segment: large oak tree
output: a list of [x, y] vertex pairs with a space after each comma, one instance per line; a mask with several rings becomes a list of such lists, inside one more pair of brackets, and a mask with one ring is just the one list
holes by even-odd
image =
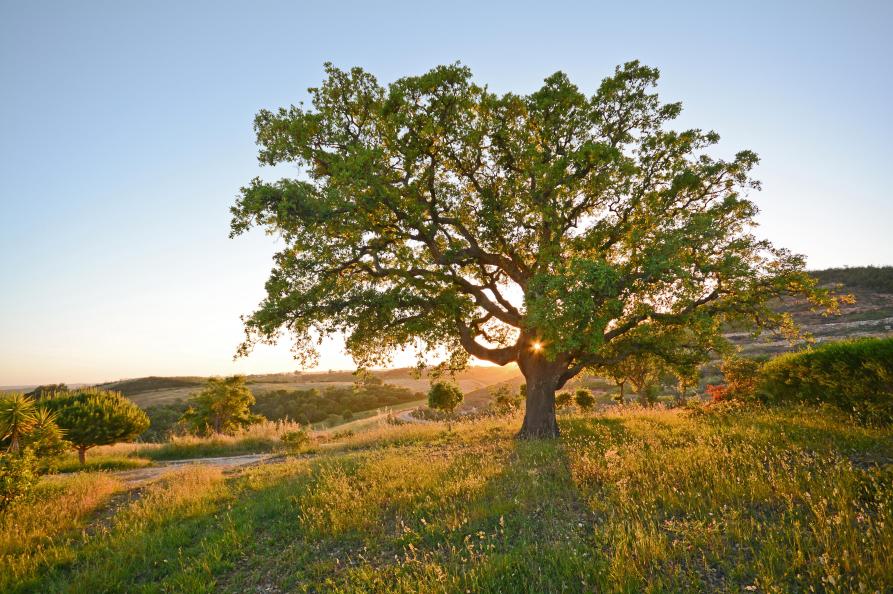
[[460, 65], [445, 66], [383, 86], [359, 67], [345, 72], [327, 64], [325, 82], [310, 91], [312, 104], [259, 112], [255, 121], [261, 164], [296, 164], [298, 176], [268, 184], [257, 178], [244, 188], [233, 210], [232, 235], [258, 225], [282, 237], [284, 244], [266, 286], [267, 297], [245, 321], [247, 337], [239, 352], [247, 353], [254, 343], [275, 341], [284, 329], [294, 336], [297, 357], [312, 361], [319, 338], [339, 331], [360, 367], [386, 362], [390, 354], [404, 348], [442, 355], [444, 364], [456, 368], [472, 357], [502, 365], [516, 362], [527, 380], [526, 413], [520, 436], [557, 436], [554, 392], [585, 368], [602, 369], [644, 352], [672, 361], [691, 359], [721, 343], [720, 325], [748, 320], [761, 328], [785, 328], [789, 321], [766, 306], [768, 299], [798, 293], [827, 308], [835, 303], [803, 270], [804, 260], [751, 234], [756, 208], [746, 194], [759, 186], [749, 175], [758, 157], [746, 150], [727, 160], [710, 156], [708, 149], [718, 141], [717, 133], [697, 129], [674, 131], [666, 125], [682, 111], [679, 103], [662, 103], [654, 91], [659, 71], [632, 61], [618, 68], [588, 97], [559, 71], [532, 95], [496, 94], [473, 82], [469, 69]]

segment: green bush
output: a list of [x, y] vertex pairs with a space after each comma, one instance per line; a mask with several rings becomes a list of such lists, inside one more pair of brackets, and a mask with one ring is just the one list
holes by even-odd
[[567, 391], [563, 391], [556, 394], [555, 399], [555, 404], [557, 408], [563, 408], [569, 406], [573, 403], [573, 395]]
[[864, 339], [830, 342], [809, 350], [781, 355], [763, 365], [757, 390], [759, 397], [768, 403], [798, 402], [815, 403], [827, 403], [853, 415], [856, 420], [863, 423], [884, 425], [893, 423], [893, 338], [880, 339]]
[[575, 402], [580, 409], [585, 411], [591, 409], [595, 403], [595, 399], [589, 389], [578, 389], [575, 393]]
[[281, 438], [281, 440], [289, 450], [296, 451], [302, 450], [309, 446], [311, 442], [311, 437], [305, 430], [295, 430], [285, 433]]
[[181, 418], [197, 434], [209, 435], [214, 433], [232, 435], [244, 428], [263, 419], [263, 417], [251, 413], [250, 408], [255, 402], [255, 397], [248, 387], [245, 376], [236, 375], [224, 378], [216, 377], [209, 378], [204, 389], [189, 401], [189, 406]]
[[428, 393], [428, 404], [430, 408], [446, 412], [452, 412], [462, 402], [464, 395], [460, 388], [454, 384], [445, 382], [435, 382], [431, 387]]
[[520, 409], [523, 403], [521, 395], [517, 392], [513, 392], [511, 388], [507, 385], [500, 385], [490, 392], [493, 398], [491, 403], [491, 407], [493, 411], [499, 414], [503, 414], [515, 411]]
[[641, 405], [646, 407], [650, 407], [656, 404], [659, 399], [660, 388], [657, 384], [649, 383], [640, 388], [638, 392], [638, 400]]
[[38, 479], [37, 460], [30, 448], [26, 448], [18, 453], [0, 453], [0, 510], [4, 509], [16, 500], [28, 494]]

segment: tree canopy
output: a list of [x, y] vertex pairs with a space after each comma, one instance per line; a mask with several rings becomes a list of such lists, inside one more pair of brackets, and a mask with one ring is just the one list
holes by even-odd
[[437, 67], [420, 76], [408, 76], [385, 86], [360, 68], [344, 71], [327, 64], [324, 84], [310, 90], [311, 104], [260, 112], [254, 120], [262, 165], [297, 164], [300, 175], [271, 183], [255, 179], [243, 189], [232, 211], [232, 235], [260, 225], [284, 239], [260, 306], [245, 321], [244, 355], [257, 342], [275, 342], [284, 329], [292, 335], [298, 359], [313, 362], [320, 337], [340, 331], [359, 367], [387, 363], [394, 352], [408, 347], [453, 369], [463, 366], [470, 356], [502, 365], [517, 361], [529, 386], [522, 436], [555, 436], [554, 392], [585, 368], [602, 369], [639, 352], [667, 358], [716, 346], [723, 322], [749, 322], [760, 328], [792, 329], [789, 320], [766, 305], [771, 298], [793, 294], [806, 295], [818, 306], [831, 307], [835, 303], [803, 269], [805, 260], [752, 234], [757, 208], [746, 195], [760, 186], [750, 175], [758, 156], [746, 149], [725, 160], [708, 154], [720, 136], [704, 129], [672, 130], [667, 125], [682, 112], [680, 103], [662, 103], [654, 91], [659, 71], [634, 61], [618, 67], [589, 97], [560, 72], [547, 77], [542, 87], [529, 95], [495, 93], [473, 81], [470, 69], [458, 64]]
[[55, 412], [54, 418], [57, 424], [64, 432], [65, 439], [73, 444], [78, 453], [80, 462], [84, 464], [86, 451], [92, 447], [133, 440], [149, 427], [149, 420], [146, 414], [135, 404], [117, 392], [93, 388], [83, 388], [58, 394], [42, 402], [49, 410]]
[[231, 434], [244, 427], [263, 418], [251, 413], [250, 408], [255, 402], [255, 397], [246, 384], [246, 377], [239, 375], [223, 378], [215, 377], [209, 378], [206, 387], [190, 401], [190, 405], [184, 414], [184, 418], [195, 431]]
[[445, 382], [436, 382], [431, 385], [428, 394], [428, 404], [431, 408], [450, 413], [454, 411], [464, 398], [462, 390], [456, 384]]

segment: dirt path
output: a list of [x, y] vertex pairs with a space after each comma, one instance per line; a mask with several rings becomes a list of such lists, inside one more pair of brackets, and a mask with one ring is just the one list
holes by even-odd
[[415, 409], [411, 409], [402, 412], [395, 417], [399, 420], [408, 423], [427, 424], [433, 422], [429, 420], [417, 418], [411, 414]]
[[230, 470], [253, 465], [266, 463], [280, 457], [273, 454], [246, 454], [247, 455], [176, 460], [159, 462], [152, 466], [131, 470], [115, 472], [114, 476], [120, 479], [131, 488], [157, 479], [174, 469], [189, 465], [208, 465]]

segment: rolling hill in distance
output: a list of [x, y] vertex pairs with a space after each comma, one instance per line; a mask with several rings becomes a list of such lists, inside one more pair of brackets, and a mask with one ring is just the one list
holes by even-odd
[[[835, 287], [840, 293], [853, 294], [856, 303], [842, 305], [839, 315], [827, 316], [810, 311], [808, 304], [795, 300], [778, 303], [778, 309], [789, 312], [797, 322], [819, 342], [849, 338], [893, 335], [893, 266], [830, 269], [812, 272], [824, 286]], [[186, 400], [201, 388], [208, 378], [199, 376], [160, 377], [150, 376], [105, 382], [97, 386], [119, 391], [143, 408]], [[345, 387], [353, 384], [357, 378], [351, 370], [336, 370], [254, 375], [248, 376], [248, 385], [256, 395], [270, 392]], [[514, 364], [504, 367], [484, 365], [472, 366], [456, 376], [455, 381], [467, 395], [462, 408], [477, 408], [489, 402], [491, 390], [503, 384], [515, 390], [524, 381], [519, 369]], [[749, 332], [728, 332], [727, 337], [747, 356], [768, 356], [796, 348], [783, 338], [766, 334], [756, 337]], [[397, 368], [370, 371], [384, 383], [422, 393], [426, 392], [432, 380], [423, 373], [420, 377], [414, 368]]]

